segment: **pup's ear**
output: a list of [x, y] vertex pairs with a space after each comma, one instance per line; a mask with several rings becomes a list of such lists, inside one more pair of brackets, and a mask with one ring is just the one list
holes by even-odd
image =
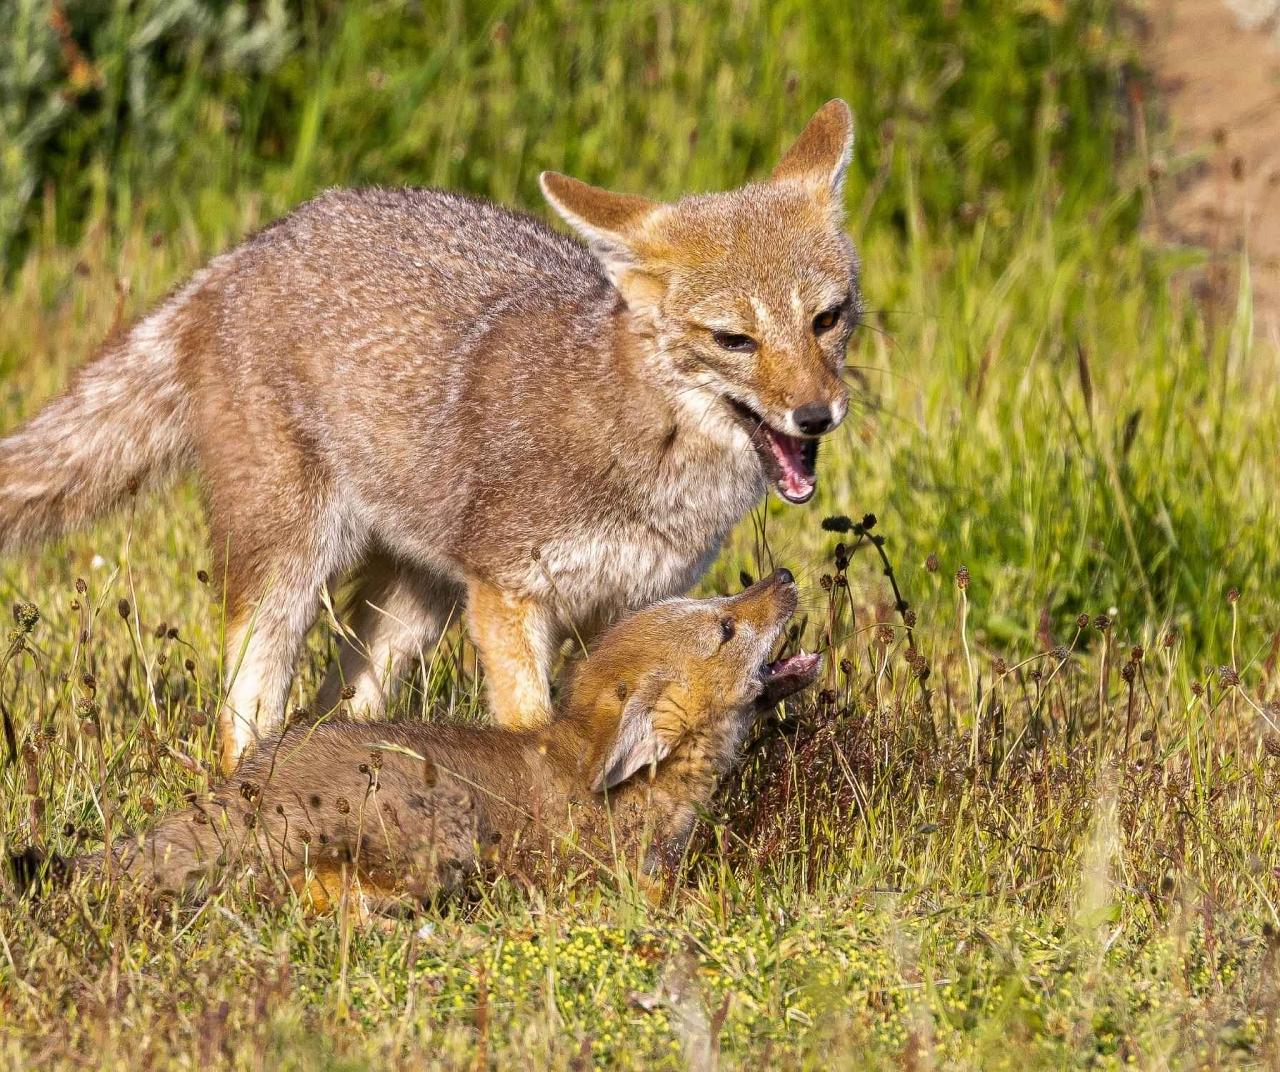
[[599, 792], [613, 788], [644, 768], [658, 763], [669, 754], [672, 745], [657, 734], [653, 720], [653, 708], [662, 688], [640, 690], [628, 699], [622, 711], [615, 737], [593, 784], [594, 791]]
[[643, 305], [651, 303], [656, 282], [645, 270], [641, 247], [646, 229], [667, 206], [635, 195], [613, 193], [558, 173], [547, 171], [540, 174], [540, 185], [546, 199], [561, 217], [585, 240], [611, 280], [631, 305]]
[[810, 190], [813, 195], [822, 199], [830, 199], [838, 206], [841, 202], [844, 178], [851, 158], [853, 142], [853, 121], [851, 112], [846, 102], [838, 98], [830, 101], [818, 110], [775, 168], [771, 176], [774, 182], [798, 182]]

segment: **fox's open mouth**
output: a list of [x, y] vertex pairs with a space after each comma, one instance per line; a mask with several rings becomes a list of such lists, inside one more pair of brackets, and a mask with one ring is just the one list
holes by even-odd
[[816, 491], [817, 440], [792, 436], [773, 427], [758, 413], [733, 399], [728, 399], [729, 405], [747, 432], [766, 473], [784, 500], [794, 504], [806, 503]]
[[774, 705], [811, 684], [816, 678], [821, 661], [820, 654], [802, 652], [764, 664], [761, 668], [761, 677], [764, 685], [760, 703], [766, 706]]

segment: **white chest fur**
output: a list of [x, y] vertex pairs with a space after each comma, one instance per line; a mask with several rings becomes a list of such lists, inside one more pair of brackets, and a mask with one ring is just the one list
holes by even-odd
[[567, 622], [580, 623], [634, 609], [654, 601], [685, 593], [709, 567], [730, 529], [760, 500], [765, 488], [760, 466], [745, 435], [735, 429], [715, 439], [694, 435], [677, 442], [656, 478], [637, 481], [629, 490], [632, 500], [625, 509], [606, 510], [596, 524], [579, 532], [563, 532], [540, 549], [541, 595], [553, 601]]

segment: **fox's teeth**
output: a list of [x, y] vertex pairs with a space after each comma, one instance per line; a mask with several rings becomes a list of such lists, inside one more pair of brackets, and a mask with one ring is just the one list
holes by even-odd
[[809, 456], [810, 448], [807, 441], [780, 432], [766, 425], [764, 429], [765, 438], [779, 469], [779, 486], [788, 498], [802, 500], [812, 495], [816, 485], [815, 475]]

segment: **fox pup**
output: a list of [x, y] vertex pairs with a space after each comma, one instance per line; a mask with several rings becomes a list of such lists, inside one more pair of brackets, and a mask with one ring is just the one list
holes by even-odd
[[[270, 860], [323, 909], [337, 900], [344, 870], [372, 908], [384, 900], [429, 898], [456, 887], [484, 865], [521, 873], [553, 861], [634, 868], [643, 876], [680, 858], [699, 807], [707, 803], [759, 712], [814, 681], [820, 657], [804, 653], [768, 662], [798, 602], [791, 573], [781, 569], [734, 597], [660, 602], [615, 625], [577, 669], [559, 714], [546, 726], [530, 729], [473, 728], [426, 723], [335, 722], [289, 728], [281, 738], [265, 742], [204, 802], [163, 819], [139, 839], [125, 839], [114, 847], [114, 865], [148, 889], [174, 893], [190, 892], [222, 867]], [[101, 853], [74, 862], [76, 871], [97, 872], [105, 864]]]
[[344, 683], [354, 687], [353, 710], [377, 713], [405, 661], [431, 646], [457, 609], [464, 606], [498, 722], [512, 729], [545, 723], [551, 711], [549, 679], [560, 647], [570, 636], [592, 637], [626, 611], [687, 591], [711, 562], [728, 530], [772, 487], [789, 503], [813, 496], [818, 438], [842, 422], [849, 398], [840, 374], [860, 306], [857, 257], [842, 227], [842, 186], [853, 140], [849, 108], [836, 99], [819, 110], [767, 179], [730, 192], [688, 196], [669, 204], [605, 191], [553, 172], [541, 175], [543, 194], [586, 245], [493, 203], [430, 189], [337, 190], [323, 194], [215, 260], [81, 368], [65, 393], [0, 443], [0, 550], [54, 535], [176, 471], [194, 465], [201, 475], [216, 565], [226, 573], [229, 684], [219, 722], [224, 769], [281, 725], [296, 657], [328, 584], [356, 569], [350, 635], [320, 697], [333, 703]]

